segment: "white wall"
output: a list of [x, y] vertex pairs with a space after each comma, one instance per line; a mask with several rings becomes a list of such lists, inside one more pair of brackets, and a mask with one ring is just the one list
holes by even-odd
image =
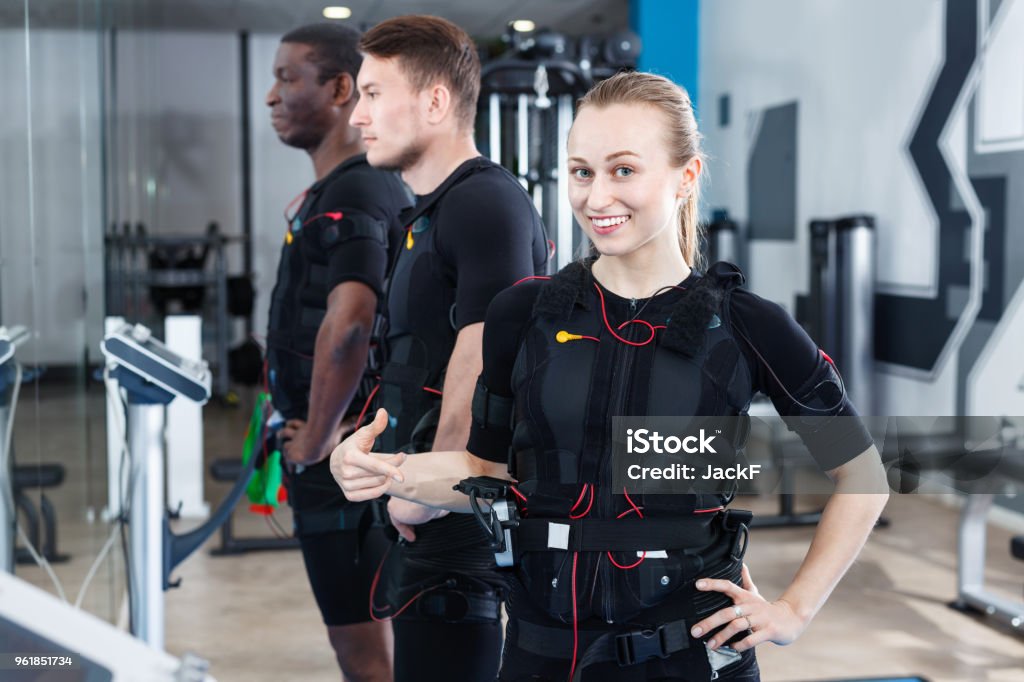
[[3, 28], [0, 32], [0, 80], [5, 86], [5, 115], [0, 118], [0, 295], [0, 310], [4, 324], [24, 324], [36, 333], [36, 337], [20, 354], [22, 361], [31, 364], [79, 364], [86, 349], [99, 341], [103, 300], [99, 96], [99, 39], [95, 33], [57, 30], [31, 30], [27, 44], [24, 30]]
[[[766, 108], [798, 100], [798, 132], [797, 243], [755, 249], [750, 267], [753, 284], [766, 295], [791, 307], [793, 291], [805, 291], [808, 273], [806, 224], [812, 218], [867, 212], [878, 216], [879, 284], [926, 287], [934, 280], [934, 250], [920, 243], [921, 231], [901, 229], [906, 225], [921, 225], [930, 222], [932, 213], [903, 147], [916, 122], [915, 112], [928, 91], [941, 54], [942, 3], [935, 0], [903, 0], [896, 5], [886, 0], [868, 0], [864, 2], [781, 0], [765, 3], [742, 0], [722, 0], [702, 3], [700, 96], [703, 130], [711, 157], [708, 205], [724, 206], [745, 222], [747, 155], [756, 135], [757, 113]], [[715, 103], [724, 92], [732, 97], [732, 124], [723, 130], [716, 125]], [[910, 261], [905, 256], [909, 249], [918, 255]]]
[[[218, 222], [224, 234], [241, 234], [241, 219], [239, 38], [236, 34], [159, 31], [118, 31], [116, 35], [116, 99], [114, 116], [114, 157], [112, 181], [118, 187], [111, 218], [119, 223], [142, 221], [151, 235], [201, 235], [209, 222]], [[232, 261], [236, 268], [241, 266], [240, 248], [233, 248]]]
[[[866, 0], [855, 3], [838, 0], [713, 1], [701, 3], [700, 112], [711, 163], [706, 206], [724, 207], [742, 223], [747, 223], [747, 165], [761, 110], [796, 100], [798, 104], [796, 241], [753, 241], [748, 269], [753, 290], [792, 309], [795, 294], [807, 291], [808, 273], [807, 221], [865, 212], [877, 216], [877, 291], [905, 296], [935, 297], [939, 271], [937, 217], [907, 149], [944, 61], [947, 0]], [[998, 171], [1008, 179], [1009, 251], [999, 254], [1006, 271], [1003, 282], [987, 282], [979, 256], [986, 243], [986, 217], [967, 178], [994, 174], [980, 169], [976, 156], [1001, 143], [1003, 153], [1024, 154], [1024, 79], [1024, 1], [1003, 0], [994, 24], [989, 24], [990, 2], [979, 0], [979, 58], [938, 143], [973, 223], [962, 257], [971, 267], [970, 295], [976, 299], [994, 286], [1011, 285], [1024, 267], [1024, 257], [1012, 250], [1024, 235], [1019, 221], [1024, 174]], [[1023, 291], [1007, 291], [1000, 321], [979, 323], [969, 298], [960, 319], [964, 336], [956, 335], [931, 371], [886, 365], [875, 376], [882, 414], [957, 414], [961, 402], [973, 414], [1024, 414], [1023, 365], [1019, 352]], [[732, 123], [720, 128], [716, 108], [720, 94], [731, 96]], [[975, 365], [960, 367], [964, 350], [974, 363], [970, 343], [983, 343]], [[971, 115], [978, 130], [968, 134]], [[1024, 169], [1022, 161], [1000, 161]]]

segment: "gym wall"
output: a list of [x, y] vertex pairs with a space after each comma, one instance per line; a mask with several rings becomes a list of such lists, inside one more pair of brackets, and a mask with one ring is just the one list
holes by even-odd
[[72, 30], [33, 30], [28, 41], [23, 29], [0, 28], [0, 81], [5, 85], [4, 115], [0, 118], [0, 256], [3, 260], [0, 281], [0, 324], [25, 326], [38, 334], [20, 355], [23, 364], [80, 364], [87, 346], [95, 350], [102, 330], [103, 289], [102, 256], [103, 251], [99, 44], [96, 33]]
[[769, 3], [729, 0], [701, 3], [700, 117], [711, 158], [706, 207], [727, 208], [752, 237], [748, 267], [752, 289], [793, 311], [795, 295], [808, 289], [808, 221], [867, 212], [877, 217], [876, 379], [881, 413], [897, 415], [1024, 415], [1024, 367], [1019, 352], [1024, 320], [1024, 72], [1024, 0], [870, 0], [862, 2], [779, 0]]

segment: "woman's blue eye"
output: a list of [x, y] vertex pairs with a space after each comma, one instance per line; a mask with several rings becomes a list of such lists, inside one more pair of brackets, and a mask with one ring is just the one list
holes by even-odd
[[573, 169], [572, 173], [576, 178], [581, 179], [588, 179], [591, 177], [591, 173], [589, 169], [583, 168], [577, 168]]
[[617, 168], [616, 167], [615, 172], [616, 176], [621, 177], [627, 177], [633, 174], [634, 170], [632, 168], [621, 166]]

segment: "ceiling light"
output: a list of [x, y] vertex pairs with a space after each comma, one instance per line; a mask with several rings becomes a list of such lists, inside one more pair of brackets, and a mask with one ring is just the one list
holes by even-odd
[[531, 20], [521, 19], [519, 20], [514, 20], [511, 24], [513, 29], [517, 32], [522, 32], [524, 33], [533, 31], [535, 28], [535, 23]]
[[323, 9], [323, 17], [330, 19], [349, 19], [352, 15], [352, 11], [350, 8], [342, 6], [328, 6]]

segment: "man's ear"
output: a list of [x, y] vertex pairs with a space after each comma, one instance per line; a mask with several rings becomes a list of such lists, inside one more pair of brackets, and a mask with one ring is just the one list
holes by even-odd
[[355, 81], [351, 74], [344, 72], [333, 78], [334, 88], [334, 105], [340, 107], [349, 103], [356, 96], [356, 86]]
[[437, 83], [432, 86], [428, 87], [424, 92], [427, 98], [426, 105], [427, 121], [432, 124], [437, 124], [444, 120], [446, 116], [452, 113], [451, 109], [453, 104], [450, 90], [445, 84]]

